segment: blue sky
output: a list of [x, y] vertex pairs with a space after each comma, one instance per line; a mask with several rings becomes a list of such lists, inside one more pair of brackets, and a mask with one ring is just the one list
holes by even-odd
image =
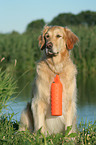
[[55, 17], [59, 14], [62, 13], [72, 12], [72, 13], [76, 14], [82, 11], [89, 10], [96, 11], [96, 0], [0, 0], [0, 32], [2, 33], [6, 33], [10, 32], [14, 30], [19, 32], [21, 33], [25, 31], [27, 24], [34, 20], [43, 18], [46, 22], [49, 22]]

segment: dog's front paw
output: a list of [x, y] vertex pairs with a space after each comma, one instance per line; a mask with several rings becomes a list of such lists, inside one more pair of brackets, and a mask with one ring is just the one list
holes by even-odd
[[44, 127], [41, 127], [37, 132], [36, 130], [34, 131], [35, 133], [38, 132], [42, 134], [43, 133], [46, 137], [48, 133], [48, 132], [46, 128], [47, 127], [42, 126]]

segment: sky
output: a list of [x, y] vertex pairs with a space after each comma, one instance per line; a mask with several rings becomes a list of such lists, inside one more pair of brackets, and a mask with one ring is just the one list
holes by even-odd
[[46, 21], [44, 22], [49, 22], [55, 17], [61, 13], [66, 13], [70, 12], [74, 14], [77, 14], [83, 11], [89, 10], [94, 11], [96, 12], [96, 0], [47, 0], [49, 1], [45, 0], [0, 0], [0, 33], [9, 33], [13, 31], [18, 31], [16, 32], [23, 33], [26, 29], [27, 25], [31, 22], [38, 19], [43, 19]]

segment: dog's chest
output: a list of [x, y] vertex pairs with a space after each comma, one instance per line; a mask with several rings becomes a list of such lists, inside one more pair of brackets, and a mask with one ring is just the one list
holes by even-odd
[[[44, 100], [47, 101], [48, 104], [51, 104], [51, 86], [54, 81], [54, 79], [56, 76], [56, 74], [55, 74], [51, 73], [53, 74], [48, 75], [50, 74], [44, 75], [46, 76], [41, 78], [43, 79], [39, 82], [43, 84], [40, 84], [42, 90], [42, 94], [44, 94], [40, 96], [43, 98], [44, 96]], [[66, 84], [69, 84], [69, 77], [68, 80], [66, 74], [63, 74], [63, 75], [59, 77], [62, 84], [63, 89], [62, 92], [62, 97], [64, 100], [66, 92], [66, 88], [68, 85]]]
[[[64, 109], [62, 113], [63, 113], [62, 116], [52, 116], [51, 113], [51, 106], [50, 104], [46, 113], [46, 118], [45, 116], [46, 120], [45, 118], [46, 127], [49, 133], [54, 133], [63, 132], [65, 128], [65, 118], [64, 115], [65, 117], [64, 111]], [[65, 105], [63, 104], [62, 104], [63, 106]]]

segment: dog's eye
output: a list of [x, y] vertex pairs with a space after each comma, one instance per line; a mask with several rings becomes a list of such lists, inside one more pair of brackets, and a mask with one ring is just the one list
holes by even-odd
[[58, 35], [55, 36], [58, 38], [60, 38], [62, 36], [58, 34]]
[[46, 34], [45, 38], [46, 36], [47, 40], [49, 38], [49, 34]]

